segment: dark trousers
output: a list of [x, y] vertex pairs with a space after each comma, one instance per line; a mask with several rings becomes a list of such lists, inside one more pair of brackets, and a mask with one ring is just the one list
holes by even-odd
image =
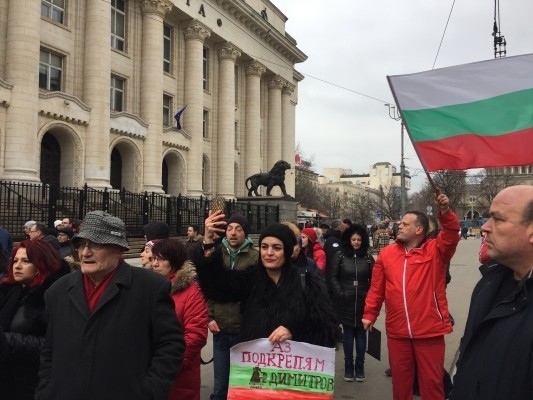
[[355, 352], [356, 356], [355, 361], [355, 369], [356, 373], [363, 373], [366, 349], [366, 333], [363, 327], [355, 327], [343, 324], [343, 345], [345, 364], [348, 368], [354, 368], [354, 341], [355, 343]]
[[229, 380], [230, 364], [230, 351], [231, 347], [238, 343], [238, 334], [230, 334], [219, 332], [213, 336], [213, 359], [214, 381], [213, 395], [211, 397], [212, 400], [226, 400], [227, 396]]

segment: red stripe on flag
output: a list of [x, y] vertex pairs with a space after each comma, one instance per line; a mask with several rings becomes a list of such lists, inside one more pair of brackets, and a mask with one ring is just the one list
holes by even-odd
[[414, 146], [423, 164], [427, 171], [448, 170], [464, 170], [474, 168], [482, 168], [526, 165], [533, 164], [533, 153], [531, 145], [533, 141], [533, 128], [497, 136], [481, 136], [473, 134], [466, 134], [435, 141], [415, 142]]
[[287, 390], [257, 389], [242, 388], [242, 389], [233, 387], [228, 390], [228, 400], [255, 400], [259, 399], [264, 400], [280, 400], [284, 399], [291, 400], [332, 400], [334, 395], [329, 394], [306, 392], [302, 392]]

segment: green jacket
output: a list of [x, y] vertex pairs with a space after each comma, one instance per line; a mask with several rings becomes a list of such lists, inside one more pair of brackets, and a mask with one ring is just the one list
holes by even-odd
[[[240, 302], [230, 303], [217, 303], [212, 301], [208, 301], [208, 305], [209, 321], [215, 320], [222, 332], [230, 334], [238, 334], [240, 329], [241, 315]], [[226, 238], [224, 238], [221, 243], [222, 249], [222, 261], [225, 268], [238, 270], [244, 270], [252, 266], [257, 265], [259, 258], [259, 252], [253, 246], [253, 241], [247, 237], [244, 242], [234, 256], [233, 268], [232, 269], [230, 252]]]

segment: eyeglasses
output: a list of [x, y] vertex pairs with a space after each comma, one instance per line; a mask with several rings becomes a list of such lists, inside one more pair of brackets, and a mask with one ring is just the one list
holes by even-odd
[[105, 245], [101, 244], [99, 244], [89, 241], [79, 241], [81, 242], [77, 242], [74, 246], [75, 250], [79, 251], [83, 251], [86, 247], [87, 248], [91, 251], [97, 251], [103, 249]]

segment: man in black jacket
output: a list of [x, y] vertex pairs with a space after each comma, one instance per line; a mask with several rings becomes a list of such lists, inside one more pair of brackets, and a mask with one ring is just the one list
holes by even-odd
[[341, 249], [341, 237], [342, 233], [345, 229], [345, 225], [342, 220], [336, 218], [331, 224], [330, 228], [325, 235], [324, 250], [326, 254], [326, 272], [330, 266], [333, 259], [334, 254]]
[[503, 399], [524, 400], [532, 398], [533, 390], [533, 192], [533, 186], [519, 185], [503, 189], [494, 199], [490, 208], [490, 218], [481, 228], [486, 235], [487, 255], [495, 262], [490, 262], [480, 267], [482, 277], [474, 289], [464, 335], [461, 341], [460, 352], [454, 383], [453, 400], [496, 400]]
[[62, 278], [45, 293], [45, 301], [49, 322], [44, 346], [42, 351], [39, 375], [40, 380], [36, 393], [36, 400], [92, 400], [117, 399], [160, 400], [167, 399], [169, 391], [181, 364], [185, 347], [182, 330], [176, 316], [173, 300], [170, 296], [171, 281], [146, 269], [132, 267], [122, 260], [122, 254], [128, 247], [123, 220], [101, 211], [87, 212], [80, 231], [72, 240], [80, 260], [80, 269]]

